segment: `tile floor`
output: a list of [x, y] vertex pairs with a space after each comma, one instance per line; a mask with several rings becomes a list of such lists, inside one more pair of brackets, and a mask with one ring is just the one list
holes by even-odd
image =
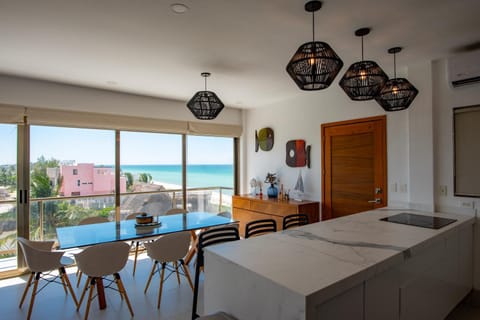
[[[169, 278], [165, 284], [160, 310], [157, 310], [156, 305], [159, 283], [158, 275], [154, 278], [146, 295], [143, 291], [151, 266], [151, 261], [143, 254], [138, 262], [136, 276], [132, 277], [132, 260], [129, 261], [125, 269], [120, 273], [125, 285], [135, 313], [135, 319], [189, 320], [191, 316], [192, 292], [186, 280], [181, 278], [182, 282], [179, 287], [175, 276]], [[32, 320], [39, 319], [83, 319], [85, 306], [81, 307], [80, 311], [76, 312], [71, 296], [66, 296], [60, 286], [52, 284], [44, 289], [37, 297], [32, 315]], [[25, 320], [28, 311], [29, 295], [21, 309], [17, 308], [27, 276], [0, 281], [0, 320]], [[99, 310], [96, 300], [92, 302], [89, 319], [94, 320], [116, 320], [131, 319], [128, 309], [125, 303], [121, 301], [117, 292], [107, 290], [107, 309]], [[480, 308], [472, 307], [467, 298], [448, 316], [446, 320], [467, 320], [480, 319]], [[73, 285], [76, 284], [75, 268], [66, 269]], [[200, 293], [199, 302], [200, 312], [202, 307], [202, 296]], [[78, 298], [81, 292], [80, 288], [75, 288]], [[195, 272], [191, 267], [192, 278]]]
[[[168, 279], [164, 285], [160, 310], [156, 309], [159, 284], [158, 274], [153, 278], [148, 292], [144, 295], [144, 289], [151, 267], [151, 260], [143, 254], [138, 263], [135, 277], [132, 277], [133, 261], [129, 260], [126, 267], [120, 273], [132, 305], [135, 315], [134, 319], [149, 319], [182, 320], [190, 319], [193, 293], [186, 279], [182, 277], [180, 287], [174, 275]], [[76, 312], [73, 300], [65, 294], [60, 285], [50, 284], [37, 296], [32, 313], [32, 320], [41, 319], [84, 319], [85, 302], [81, 307], [80, 312]], [[27, 276], [16, 278], [0, 280], [0, 319], [7, 320], [26, 319], [30, 297], [29, 294], [20, 310], [18, 306], [24, 287]], [[99, 310], [97, 300], [92, 301], [88, 320], [116, 320], [131, 319], [127, 305], [120, 298], [118, 293], [112, 290], [106, 290], [107, 308], [104, 310]], [[68, 268], [67, 272], [74, 287], [76, 284], [76, 268]], [[79, 288], [73, 287], [78, 299], [79, 299], [84, 281]], [[200, 294], [199, 301], [199, 312], [203, 305]], [[191, 267], [192, 282], [195, 268]]]

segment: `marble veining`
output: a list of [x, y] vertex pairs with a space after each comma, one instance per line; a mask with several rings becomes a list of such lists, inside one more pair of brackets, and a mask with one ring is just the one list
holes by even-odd
[[334, 240], [319, 236], [312, 233], [300, 230], [284, 230], [283, 233], [293, 237], [299, 238], [303, 238], [309, 240], [316, 240], [323, 241], [334, 244], [338, 245], [358, 247], [367, 247], [372, 248], [393, 250], [402, 252], [409, 249], [402, 247], [391, 245], [387, 245], [375, 243], [361, 242], [348, 241]]

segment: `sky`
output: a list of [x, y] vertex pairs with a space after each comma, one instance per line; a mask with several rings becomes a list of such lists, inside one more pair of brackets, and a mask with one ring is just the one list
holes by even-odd
[[[69, 160], [74, 160], [78, 163], [94, 163], [98, 165], [111, 165], [115, 163], [115, 132], [111, 130], [85, 129], [39, 126], [30, 126], [30, 161], [35, 162], [42, 154], [46, 159]], [[140, 164], [181, 164], [181, 158], [182, 136], [177, 134], [165, 134], [133, 132], [121, 131], [121, 145], [120, 151], [121, 163], [125, 165]], [[225, 138], [197, 136], [188, 136], [187, 141], [188, 157], [186, 161], [190, 164], [233, 164], [233, 138]], [[16, 137], [17, 133], [15, 125], [0, 124], [0, 164], [16, 164]]]

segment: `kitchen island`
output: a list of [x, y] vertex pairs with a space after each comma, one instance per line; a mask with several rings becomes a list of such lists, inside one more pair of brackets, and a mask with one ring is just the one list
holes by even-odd
[[[472, 288], [473, 217], [462, 215], [416, 212], [403, 209], [387, 209], [383, 208], [248, 239], [205, 248], [204, 308], [207, 313], [223, 310], [242, 320], [267, 319], [443, 319]], [[407, 212], [421, 215], [454, 219], [457, 221], [437, 229], [432, 229], [383, 221], [379, 219]]]

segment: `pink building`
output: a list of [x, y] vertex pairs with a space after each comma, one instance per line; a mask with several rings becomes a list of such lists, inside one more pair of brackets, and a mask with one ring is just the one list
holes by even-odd
[[[81, 163], [77, 165], [61, 165], [60, 170], [60, 175], [62, 178], [61, 186], [59, 192], [61, 196], [71, 196], [99, 194], [109, 194], [115, 192], [115, 174], [111, 167], [95, 167], [93, 163]], [[120, 177], [120, 192], [122, 193], [126, 192], [126, 177]]]

